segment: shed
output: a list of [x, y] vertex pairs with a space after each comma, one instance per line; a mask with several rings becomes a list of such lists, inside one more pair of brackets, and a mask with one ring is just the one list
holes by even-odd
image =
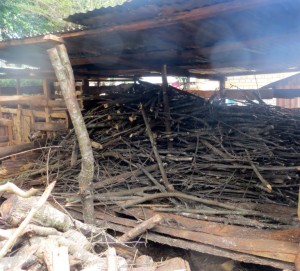
[[[137, 220], [146, 220], [161, 211], [164, 215], [165, 221], [146, 237], [150, 240], [179, 247], [243, 261], [273, 266], [279, 268], [294, 268], [294, 261], [298, 264], [300, 232], [296, 212], [295, 200], [298, 195], [298, 164], [299, 152], [293, 148], [288, 130], [284, 130], [282, 138], [277, 136], [283, 127], [291, 130], [297, 138], [296, 127], [300, 121], [297, 114], [291, 113], [295, 120], [291, 129], [286, 123], [288, 118], [279, 112], [277, 121], [272, 118], [273, 109], [265, 109], [256, 104], [241, 113], [238, 107], [227, 107], [225, 111], [187, 93], [171, 88], [174, 92], [172, 105], [178, 119], [172, 119], [176, 132], [174, 138], [164, 131], [160, 134], [151, 134], [151, 129], [157, 125], [160, 130], [169, 118], [161, 109], [161, 87], [139, 82], [128, 87], [113, 88], [111, 104], [102, 102], [97, 111], [90, 113], [91, 129], [106, 128], [106, 122], [112, 126], [96, 135], [105, 139], [103, 144], [91, 142], [100, 153], [97, 158], [104, 160], [103, 170], [95, 177], [94, 188], [99, 190], [98, 205], [102, 207], [101, 196], [114, 203], [115, 191], [109, 190], [120, 184], [126, 191], [113, 210], [96, 210], [97, 218], [104, 219], [113, 230], [124, 232], [135, 226]], [[168, 75], [218, 79], [222, 90], [225, 76], [243, 74], [268, 73], [300, 69], [299, 47], [300, 43], [300, 2], [292, 0], [133, 0], [120, 6], [104, 8], [71, 16], [65, 20], [81, 25], [80, 27], [61, 32], [9, 40], [0, 43], [0, 58], [12, 63], [26, 64], [38, 68], [34, 70], [10, 71], [4, 70], [0, 78], [16, 78], [18, 82], [13, 95], [0, 96], [0, 123], [4, 132], [10, 135], [8, 144], [24, 144], [30, 130], [44, 131], [48, 135], [69, 129], [69, 123], [64, 101], [54, 83], [55, 77], [46, 51], [58, 44], [65, 44], [67, 49], [77, 83], [77, 95], [81, 98], [86, 94], [94, 103], [100, 95], [108, 96], [109, 91], [102, 93], [98, 85], [93, 88], [88, 82], [92, 80], [100, 81], [106, 78], [126, 78], [136, 82], [140, 76], [161, 75], [163, 67], [167, 67]], [[68, 173], [62, 179], [75, 190], [72, 176], [66, 155], [76, 156], [76, 138], [67, 137], [62, 145], [64, 151], [58, 162], [52, 164], [54, 172], [60, 173], [60, 160]], [[21, 78], [39, 78], [44, 81], [39, 94], [24, 96], [19, 83]], [[180, 190], [170, 195], [160, 180], [165, 178], [168, 173]], [[263, 98], [280, 96], [284, 91], [265, 88], [260, 90]], [[192, 200], [196, 208], [186, 216], [186, 209], [177, 209], [177, 204], [185, 208], [180, 200]], [[149, 106], [149, 114], [156, 122], [151, 126], [142, 107], [136, 106], [139, 99]], [[143, 203], [160, 197], [168, 203], [154, 206]], [[124, 92], [132, 96], [124, 98], [135, 106], [124, 106], [125, 102], [118, 100]], [[80, 218], [76, 202], [65, 203]], [[297, 86], [288, 97], [300, 97], [300, 91]], [[243, 202], [234, 201], [230, 196], [234, 193], [241, 195]], [[272, 187], [260, 172], [269, 177], [278, 193], [273, 193]], [[285, 205], [277, 207], [275, 197], [283, 198]], [[194, 186], [205, 191], [201, 196], [192, 190]], [[155, 150], [157, 139], [163, 147], [160, 153]], [[239, 175], [235, 184], [230, 183], [237, 171]], [[169, 148], [173, 143], [180, 147], [172, 152]], [[137, 150], [133, 158], [126, 148]], [[173, 166], [169, 172], [164, 172], [165, 164]], [[248, 96], [257, 95], [251, 90], [244, 90]], [[276, 143], [262, 137], [269, 136], [276, 139]], [[44, 175], [32, 183], [45, 181]], [[224, 225], [232, 219], [236, 225]], [[289, 144], [289, 154], [282, 142]], [[160, 154], [166, 163], [158, 162]], [[234, 115], [230, 123], [226, 122], [230, 115]], [[287, 194], [280, 194], [283, 185]], [[206, 181], [213, 179], [213, 184], [207, 185]], [[122, 202], [134, 196], [134, 201]], [[122, 115], [125, 107], [130, 112]], [[111, 147], [113, 151], [100, 152]], [[213, 199], [215, 189], [219, 194]], [[185, 165], [181, 168], [177, 165], [181, 162]], [[199, 107], [204, 105], [203, 110], [199, 113]], [[12, 126], [18, 131], [12, 133]], [[138, 94], [136, 88], [143, 89]], [[224, 146], [226, 140], [228, 151]]]

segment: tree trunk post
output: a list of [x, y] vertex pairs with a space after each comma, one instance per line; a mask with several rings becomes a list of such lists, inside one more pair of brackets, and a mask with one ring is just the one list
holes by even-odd
[[170, 113], [169, 102], [168, 91], [167, 72], [167, 66], [165, 65], [163, 65], [162, 72], [162, 83], [163, 101], [164, 109], [165, 127], [167, 136], [167, 140], [168, 150], [170, 150], [174, 147], [173, 146], [171, 135], [171, 124], [170, 120], [171, 118]]
[[89, 136], [77, 99], [76, 99], [74, 75], [66, 48], [63, 44], [48, 50], [48, 53], [62, 92], [68, 110], [72, 121], [77, 138], [82, 158], [81, 170], [78, 177], [79, 185], [79, 190], [83, 206], [83, 217], [85, 223], [94, 224], [94, 214], [93, 191], [94, 161], [94, 159]]

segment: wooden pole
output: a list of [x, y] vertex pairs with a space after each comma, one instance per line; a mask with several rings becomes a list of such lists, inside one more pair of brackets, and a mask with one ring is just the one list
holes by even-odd
[[165, 124], [166, 134], [167, 132], [168, 147], [169, 151], [173, 147], [171, 135], [170, 113], [169, 103], [168, 90], [167, 73], [167, 69], [166, 65], [163, 65], [162, 74], [162, 84], [163, 98], [164, 112]]
[[[43, 90], [45, 99], [48, 100], [51, 98], [51, 93], [49, 83], [47, 79], [44, 79], [43, 82]], [[48, 123], [50, 122], [50, 111], [49, 107], [45, 107], [45, 122]], [[52, 136], [52, 132], [48, 131], [47, 132], [47, 138], [51, 137]]]
[[222, 77], [219, 82], [220, 84], [220, 88], [219, 86], [220, 90], [220, 96], [223, 100], [225, 97], [225, 84], [226, 80], [225, 77]]
[[[24, 139], [23, 132], [23, 123], [22, 118], [23, 120], [22, 113], [22, 105], [18, 104], [17, 108], [17, 116], [15, 126], [16, 124], [17, 130], [17, 143], [19, 144], [23, 143]], [[20, 79], [17, 79], [16, 81], [16, 85], [17, 95], [21, 96], [21, 92]]]
[[63, 44], [48, 50], [48, 53], [62, 92], [67, 107], [75, 130], [82, 159], [81, 170], [78, 177], [79, 185], [79, 191], [83, 206], [83, 217], [85, 223], [94, 224], [94, 213], [93, 190], [94, 160], [92, 149], [88, 132], [84, 122], [78, 102], [76, 98], [75, 87], [75, 81], [73, 72], [66, 48]]

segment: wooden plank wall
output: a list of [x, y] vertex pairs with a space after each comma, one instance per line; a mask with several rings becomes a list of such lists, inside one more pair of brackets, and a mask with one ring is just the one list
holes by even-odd
[[[20, 86], [20, 80], [17, 80], [16, 89], [11, 88], [9, 93], [4, 89], [0, 97], [0, 146], [16, 145], [29, 142], [32, 134], [37, 133], [50, 137], [54, 135], [58, 132], [67, 130], [69, 128], [69, 124], [67, 110], [62, 96], [56, 93], [48, 80], [44, 79], [43, 84], [40, 88], [40, 95], [35, 87], [32, 95], [28, 94], [24, 95]], [[2, 120], [10, 120], [10, 122], [1, 121]], [[28, 92], [28, 87], [26, 87], [26, 92]]]

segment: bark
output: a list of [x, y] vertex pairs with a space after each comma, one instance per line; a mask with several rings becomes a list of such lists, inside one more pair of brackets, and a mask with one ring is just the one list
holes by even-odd
[[[26, 229], [27, 226], [34, 216], [41, 208], [46, 202], [50, 194], [54, 187], [56, 182], [54, 182], [50, 184], [49, 185], [44, 192], [37, 202], [32, 208], [26, 217], [21, 223], [18, 228], [7, 241], [0, 251], [0, 259], [1, 259], [6, 255], [9, 250], [20, 236], [23, 234]], [[2, 211], [1, 214], [3, 213]]]
[[[33, 196], [29, 198], [23, 198], [13, 195], [1, 204], [0, 210], [3, 220], [8, 223], [12, 226], [19, 226], [26, 218], [30, 212], [30, 210], [37, 206], [40, 197]], [[45, 227], [51, 227], [64, 232], [69, 230], [74, 227], [74, 225], [70, 217], [65, 214], [52, 206], [50, 203], [46, 202], [35, 214], [31, 222]]]
[[65, 101], [68, 110], [71, 118], [78, 141], [82, 159], [81, 171], [78, 177], [81, 198], [83, 206], [83, 215], [85, 223], [94, 224], [94, 214], [93, 191], [93, 187], [92, 183], [94, 174], [94, 159], [90, 141], [88, 132], [84, 122], [78, 102], [76, 98], [75, 89], [75, 82], [73, 73], [66, 49], [64, 45], [59, 45], [54, 48], [47, 50], [50, 58], [62, 91]]

